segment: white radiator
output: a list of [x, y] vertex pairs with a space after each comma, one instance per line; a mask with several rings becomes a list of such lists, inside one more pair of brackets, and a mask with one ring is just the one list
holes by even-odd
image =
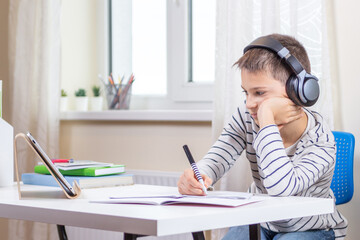
[[170, 172], [158, 171], [138, 170], [127, 170], [127, 173], [133, 174], [134, 176], [134, 182], [137, 184], [146, 184], [153, 185], [168, 186], [172, 186], [176, 187], [177, 186], [177, 182], [182, 172]]
[[[127, 173], [130, 173], [134, 175], [134, 182], [137, 184], [148, 184], [152, 185], [173, 186], [177, 186], [177, 182], [182, 172], [164, 172], [158, 171], [136, 170], [127, 170]], [[91, 229], [74, 227], [67, 226], [66, 229], [67, 235], [69, 240], [80, 240], [84, 239], [89, 240], [123, 240], [123, 233], [108, 231]], [[143, 237], [138, 239], [151, 240], [188, 240], [193, 239], [191, 233], [187, 234], [183, 234], [161, 237]]]

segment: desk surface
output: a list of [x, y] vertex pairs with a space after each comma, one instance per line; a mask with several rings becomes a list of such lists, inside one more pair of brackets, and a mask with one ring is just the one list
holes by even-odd
[[116, 194], [135, 194], [140, 192], [156, 194], [177, 194], [177, 188], [146, 185], [136, 185], [108, 188], [84, 189], [79, 199], [66, 199], [60, 188], [25, 185], [21, 186], [23, 199], [19, 201], [16, 185], [12, 187], [0, 188], [0, 217], [7, 218], [28, 220], [70, 226], [116, 231], [137, 234], [159, 236], [200, 231], [233, 226], [252, 224], [298, 217], [330, 213], [334, 211], [334, 203], [332, 199], [307, 198], [303, 197], [270, 197], [263, 201], [235, 208], [199, 206], [164, 206], [119, 204], [109, 204], [89, 203], [88, 200], [102, 198]]

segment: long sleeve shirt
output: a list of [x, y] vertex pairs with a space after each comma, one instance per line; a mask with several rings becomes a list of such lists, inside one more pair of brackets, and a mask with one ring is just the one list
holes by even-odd
[[[269, 125], [260, 129], [245, 107], [237, 109], [217, 140], [202, 160], [197, 163], [201, 172], [207, 175], [215, 182], [219, 180], [236, 162], [244, 150], [252, 172], [253, 182], [250, 189], [251, 192], [267, 194], [271, 196], [300, 196], [326, 198], [335, 198], [330, 187], [336, 160], [336, 146], [332, 132], [319, 113], [304, 109], [308, 117], [308, 123], [305, 131], [298, 141], [290, 147], [285, 148], [277, 125]], [[346, 236], [347, 221], [336, 209], [334, 213], [265, 223], [261, 226], [275, 232], [286, 232], [303, 231], [319, 229], [334, 229], [336, 239], [342, 239]]]

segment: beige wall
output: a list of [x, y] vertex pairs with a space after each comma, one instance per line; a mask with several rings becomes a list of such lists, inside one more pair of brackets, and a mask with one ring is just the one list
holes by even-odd
[[3, 82], [3, 114], [2, 114], [4, 119], [7, 120], [10, 118], [9, 113], [9, 105], [6, 100], [8, 99], [9, 93], [7, 90], [9, 83], [9, 73], [8, 50], [8, 17], [9, 1], [7, 0], [3, 0], [1, 1], [0, 2], [0, 78]]
[[[8, 118], [8, 104], [6, 104], [6, 99], [8, 98], [8, 94], [7, 90], [9, 74], [8, 67], [9, 66], [8, 59], [8, 51], [7, 53], [8, 45], [8, 18], [9, 0], [2, 0], [0, 3], [0, 80], [3, 80], [3, 103], [4, 101], [3, 110], [3, 117], [6, 121]], [[0, 218], [0, 228], [1, 238], [7, 239], [7, 229], [8, 223], [7, 219]]]
[[207, 151], [211, 145], [211, 124], [206, 122], [196, 123], [172, 122], [145, 122], [115, 121], [61, 121], [61, 134], [60, 138], [61, 142], [61, 157], [69, 158], [104, 161], [125, 164], [128, 169], [138, 169], [168, 171], [182, 171], [189, 166], [182, 148], [183, 144], [188, 144], [191, 149], [195, 159], [200, 159]]

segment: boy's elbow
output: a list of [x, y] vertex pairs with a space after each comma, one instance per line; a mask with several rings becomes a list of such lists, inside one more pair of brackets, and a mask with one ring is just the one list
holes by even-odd
[[284, 197], [291, 196], [291, 194], [290, 193], [286, 191], [282, 191], [275, 189], [267, 189], [267, 193], [269, 196], [276, 197]]
[[268, 195], [278, 197], [284, 197], [296, 195], [300, 188], [300, 186], [292, 184], [288, 184], [285, 186], [281, 184], [274, 186], [265, 187]]
[[264, 186], [267, 191], [268, 195], [272, 196], [283, 197], [291, 196], [295, 195], [303, 189], [303, 184], [299, 180], [299, 178], [295, 178], [293, 174], [285, 178], [275, 178], [277, 179], [271, 178], [265, 178], [263, 182]]

